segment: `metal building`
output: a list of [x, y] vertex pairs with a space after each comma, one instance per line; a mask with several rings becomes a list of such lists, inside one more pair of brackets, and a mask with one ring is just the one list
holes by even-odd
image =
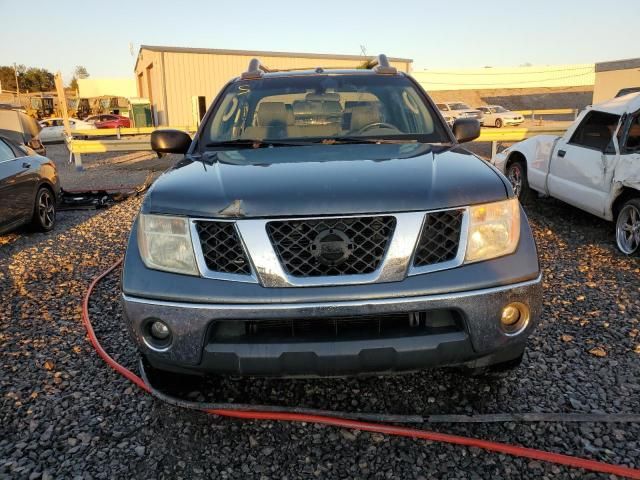
[[612, 98], [621, 90], [627, 88], [636, 88], [640, 87], [640, 58], [629, 59], [614, 61], [603, 62], [595, 64], [595, 79], [593, 99], [594, 104], [603, 102]]
[[[186, 126], [198, 124], [200, 119], [221, 88], [232, 78], [241, 74], [247, 67], [251, 58], [259, 58], [262, 64], [273, 69], [314, 68], [320, 66], [327, 68], [356, 68], [368, 59], [358, 55], [341, 55], [210, 49], [155, 46], [141, 45], [135, 66], [138, 96], [150, 99], [156, 125]], [[390, 63], [400, 71], [410, 72], [412, 59], [390, 58]]]

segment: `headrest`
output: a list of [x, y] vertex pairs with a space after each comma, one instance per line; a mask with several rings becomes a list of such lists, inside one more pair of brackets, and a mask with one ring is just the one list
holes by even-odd
[[259, 104], [257, 112], [257, 126], [268, 126], [274, 123], [279, 123], [287, 125], [287, 111], [284, 102], [263, 102]]
[[353, 132], [359, 130], [365, 126], [374, 123], [381, 122], [382, 119], [380, 111], [376, 104], [372, 103], [368, 105], [357, 105], [351, 108], [351, 119], [350, 128]]

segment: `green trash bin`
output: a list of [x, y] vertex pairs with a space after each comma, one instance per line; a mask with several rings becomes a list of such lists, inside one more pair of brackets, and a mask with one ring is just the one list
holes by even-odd
[[151, 106], [149, 101], [144, 99], [134, 100], [133, 99], [130, 101], [131, 105], [130, 115], [133, 121], [133, 126], [137, 128], [149, 127], [153, 127], [152, 111]]

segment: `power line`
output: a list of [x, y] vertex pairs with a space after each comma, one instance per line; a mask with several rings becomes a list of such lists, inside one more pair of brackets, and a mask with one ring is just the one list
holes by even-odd
[[[519, 71], [506, 73], [504, 72], [478, 72], [474, 73], [470, 72], [440, 71], [432, 71], [428, 70], [416, 71], [414, 73], [430, 75], [464, 75], [473, 76], [496, 75], [529, 75], [534, 74], [555, 73], [559, 73], [572, 71], [585, 70], [589, 69], [591, 74], [595, 70], [591, 67], [576, 67], [574, 68], [570, 68], [553, 70], [533, 71]], [[491, 70], [490, 68], [486, 70]]]
[[417, 83], [423, 84], [440, 85], [463, 86], [500, 86], [516, 84], [526, 84], [543, 83], [549, 81], [563, 80], [572, 78], [583, 77], [589, 75], [593, 75], [593, 72], [588, 72], [586, 73], [573, 75], [562, 77], [552, 77], [541, 79], [532, 80], [514, 81], [487, 83], [472, 82], [466, 83], [444, 82], [434, 82], [420, 79]]

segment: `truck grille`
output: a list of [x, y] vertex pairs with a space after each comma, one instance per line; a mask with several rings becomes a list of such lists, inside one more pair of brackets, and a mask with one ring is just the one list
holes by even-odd
[[374, 315], [281, 319], [257, 320], [225, 320], [213, 322], [210, 332], [209, 341], [213, 343], [238, 343], [301, 342], [371, 339], [380, 338], [394, 338], [441, 334], [460, 331], [464, 329], [460, 315], [453, 311], [444, 309], [430, 311], [395, 313]]
[[250, 265], [236, 230], [233, 222], [197, 221], [196, 226], [205, 262], [207, 266], [210, 270], [223, 273], [242, 274], [250, 274], [251, 270]]
[[429, 212], [426, 216], [414, 258], [414, 266], [418, 267], [432, 265], [452, 260], [457, 256], [459, 245], [462, 226], [463, 210], [450, 210], [430, 213]]
[[297, 277], [310, 277], [365, 274], [374, 272], [384, 257], [391, 237], [395, 228], [396, 220], [393, 216], [275, 221], [267, 223], [267, 232], [284, 270], [290, 275]]

